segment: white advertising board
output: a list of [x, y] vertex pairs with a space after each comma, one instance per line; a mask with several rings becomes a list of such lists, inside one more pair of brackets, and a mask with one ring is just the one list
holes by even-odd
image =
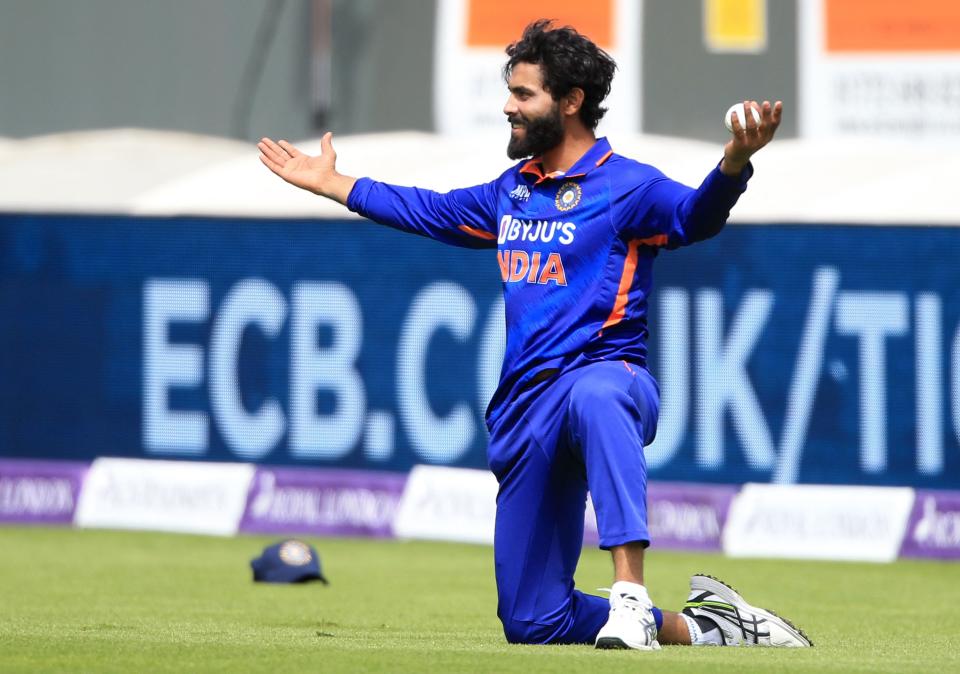
[[236, 533], [245, 508], [248, 491], [254, 474], [254, 466], [247, 464], [210, 463], [102, 458], [95, 460], [88, 472], [81, 492], [74, 523], [79, 527], [154, 530], [201, 534], [232, 535]]
[[893, 561], [898, 555], [914, 500], [914, 489], [907, 488], [795, 485], [747, 484], [734, 499], [723, 535], [723, 549], [726, 554], [736, 557], [763, 557], [884, 562]]
[[803, 137], [833, 137], [837, 136], [888, 137], [912, 141], [960, 140], [960, 13], [955, 0], [912, 0], [908, 2], [891, 2], [887, 0], [805, 0], [799, 2], [800, 130]]
[[488, 544], [493, 544], [498, 486], [495, 477], [488, 471], [419, 465], [412, 470], [407, 481], [394, 524], [394, 534], [401, 538], [414, 538]]

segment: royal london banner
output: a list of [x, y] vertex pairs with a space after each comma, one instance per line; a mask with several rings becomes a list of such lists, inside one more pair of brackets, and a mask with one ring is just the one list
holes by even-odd
[[[456, 249], [364, 222], [72, 216], [2, 215], [0, 224], [0, 457], [89, 461], [100, 456], [228, 462], [403, 472], [420, 463], [483, 469], [486, 441], [483, 412], [496, 383], [503, 351], [503, 312], [496, 252]], [[933, 490], [960, 488], [960, 230], [947, 227], [792, 226], [729, 226], [716, 238], [683, 250], [662, 252], [655, 266], [655, 293], [650, 299], [650, 367], [660, 381], [662, 400], [658, 437], [646, 452], [651, 478], [665, 481], [907, 485]]]

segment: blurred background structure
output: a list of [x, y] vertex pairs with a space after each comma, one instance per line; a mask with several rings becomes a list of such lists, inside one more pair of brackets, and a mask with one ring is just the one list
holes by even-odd
[[[160, 3], [89, 0], [65, 3], [54, 0], [40, 0], [7, 4], [2, 11], [0, 80], [8, 94], [0, 113], [0, 135], [18, 138], [54, 132], [117, 127], [166, 129], [251, 140], [268, 133], [303, 139], [328, 128], [342, 134], [403, 130], [437, 131], [433, 100], [446, 94], [434, 79], [444, 1], [428, 0], [267, 0], [242, 4], [223, 0], [176, 0]], [[754, 31], [753, 44], [715, 49], [704, 25], [704, 3], [700, 0], [621, 2], [606, 0], [588, 6], [572, 2], [464, 3], [488, 13], [502, 28], [492, 49], [501, 62], [505, 40], [514, 39], [528, 17], [544, 15], [575, 24], [584, 16], [607, 15], [627, 5], [634, 25], [622, 25], [624, 38], [634, 45], [635, 62], [621, 62], [621, 77], [633, 78], [643, 91], [643, 132], [716, 140], [717, 121], [731, 101], [748, 96], [780, 98], [793, 110], [797, 99], [797, 0], [738, 3], [746, 15], [734, 29]], [[782, 136], [796, 135], [796, 115], [785, 118]], [[639, 109], [634, 130], [641, 130]]]
[[[960, 18], [955, 0], [526, 0], [279, 0], [55, 1], [5, 2], [0, 16], [0, 518], [75, 521], [83, 525], [229, 531], [390, 532], [403, 480], [415, 466], [481, 470], [485, 465], [484, 409], [498, 377], [503, 335], [498, 269], [493, 255], [449, 249], [362, 222], [346, 209], [286, 186], [258, 164], [253, 141], [265, 135], [293, 140], [315, 154], [322, 131], [334, 130], [343, 172], [438, 189], [488, 181], [507, 167], [502, 48], [532, 19], [545, 15], [580, 28], [616, 57], [620, 68], [601, 129], [620, 153], [650, 163], [687, 184], [697, 184], [720, 157], [726, 107], [745, 98], [783, 99], [786, 112], [777, 140], [756, 157], [757, 172], [722, 236], [693, 248], [662, 255], [651, 308], [651, 365], [664, 389], [659, 435], [647, 452], [652, 478], [665, 484], [714, 484], [711, 501], [665, 487], [651, 513], [681, 546], [719, 547], [731, 499], [741, 486], [849, 485], [906, 491], [844, 495], [843, 550], [866, 550], [870, 541], [894, 541], [875, 556], [959, 554], [960, 488], [960, 213], [953, 195], [960, 164]], [[153, 520], [151, 506], [174, 501], [222, 506]], [[826, 515], [788, 533], [797, 541], [837, 513], [819, 491]], [[747, 488], [743, 502], [768, 511], [763, 490]], [[778, 492], [769, 498], [800, 510], [809, 500]], [[445, 488], [428, 473], [415, 484], [428, 495]], [[456, 521], [449, 529], [485, 541], [485, 532]], [[136, 461], [164, 461], [147, 479]], [[204, 473], [205, 462], [230, 463], [231, 469]], [[430, 516], [407, 512], [405, 521], [430, 525]], [[888, 520], [872, 519], [890, 498]]]

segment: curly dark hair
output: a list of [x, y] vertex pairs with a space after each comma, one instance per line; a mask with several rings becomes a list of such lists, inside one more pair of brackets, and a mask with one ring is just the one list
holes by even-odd
[[505, 51], [509, 58], [503, 68], [503, 78], [508, 80], [514, 67], [520, 62], [541, 65], [544, 78], [544, 87], [557, 102], [574, 88], [583, 89], [584, 98], [579, 114], [581, 121], [591, 130], [595, 129], [607, 109], [600, 105], [609, 93], [616, 66], [615, 62], [609, 55], [590, 40], [569, 26], [554, 28], [550, 19], [540, 19], [528, 25], [519, 40], [509, 45]]

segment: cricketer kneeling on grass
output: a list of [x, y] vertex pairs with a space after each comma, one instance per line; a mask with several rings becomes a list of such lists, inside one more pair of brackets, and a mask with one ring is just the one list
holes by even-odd
[[[323, 136], [320, 156], [306, 156], [288, 142], [263, 139], [258, 145], [264, 165], [289, 183], [337, 201], [373, 221], [459, 246], [497, 249], [505, 300], [507, 340], [500, 382], [487, 410], [488, 462], [499, 483], [494, 549], [499, 614], [507, 640], [520, 643], [593, 643], [599, 648], [659, 649], [660, 644], [811, 646], [804, 633], [770, 612], [750, 605], [735, 590], [710, 576], [696, 575], [682, 614], [655, 608], [643, 580], [644, 551], [651, 541], [647, 528], [645, 447], [655, 437], [659, 404], [658, 386], [646, 367], [646, 306], [652, 283], [652, 265], [659, 251], [694, 243], [718, 234], [752, 174], [750, 157], [771, 140], [781, 120], [782, 103], [762, 103], [760, 119], [737, 120], [720, 162], [696, 190], [670, 180], [653, 167], [615, 154], [606, 139], [594, 136], [616, 67], [612, 59], [582, 34], [541, 20], [528, 26], [519, 40], [508, 47], [504, 73], [509, 93], [504, 112], [511, 127], [508, 157], [523, 160], [487, 184], [442, 193], [338, 174], [330, 133]], [[582, 546], [585, 504], [588, 489], [595, 505], [601, 548], [611, 550], [615, 575], [609, 599], [575, 591], [573, 577]]]

